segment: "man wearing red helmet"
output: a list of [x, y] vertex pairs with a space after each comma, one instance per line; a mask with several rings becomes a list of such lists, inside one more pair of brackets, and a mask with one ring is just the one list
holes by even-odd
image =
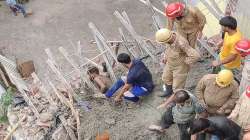
[[190, 46], [194, 48], [196, 44], [197, 38], [198, 37], [200, 38], [202, 35], [202, 31], [206, 23], [206, 18], [204, 14], [196, 7], [191, 7], [179, 2], [174, 2], [176, 3], [171, 3], [167, 5], [165, 9], [166, 15], [168, 18], [168, 29], [173, 30], [174, 23], [176, 23], [177, 31], [179, 33], [188, 40]]
[[243, 140], [249, 140], [250, 138], [250, 106], [250, 86], [248, 86], [245, 91], [241, 96], [236, 105], [234, 109], [228, 118], [233, 120], [234, 121], [240, 126], [241, 126], [244, 133]]
[[246, 58], [244, 60], [244, 65], [242, 73], [242, 76], [239, 89], [239, 93], [242, 94], [246, 88], [246, 87], [250, 85], [250, 41], [245, 39], [241, 39], [243, 40], [238, 41], [235, 46], [235, 50], [240, 54], [242, 58]]

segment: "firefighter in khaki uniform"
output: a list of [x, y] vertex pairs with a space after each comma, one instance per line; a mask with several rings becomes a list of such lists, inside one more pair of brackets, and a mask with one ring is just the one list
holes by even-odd
[[196, 62], [200, 59], [200, 56], [198, 52], [193, 48], [189, 45], [187, 40], [176, 32], [164, 28], [157, 31], [155, 36], [157, 42], [166, 44], [167, 45], [165, 55], [165, 59], [166, 65], [163, 72], [162, 79], [166, 86], [166, 90], [165, 91], [161, 97], [165, 97], [171, 95], [174, 90], [179, 89], [183, 89], [185, 85], [186, 80], [190, 67], [190, 65]]
[[204, 107], [207, 111], [208, 115], [212, 116], [215, 115], [223, 115], [230, 114], [236, 103], [236, 102], [239, 98], [238, 87], [238, 83], [234, 80], [233, 75], [233, 74], [230, 70], [224, 69], [225, 70], [221, 70], [218, 74], [208, 74], [202, 77], [202, 78], [198, 83], [196, 89], [196, 95], [199, 101]]
[[244, 61], [244, 66], [242, 72], [242, 77], [240, 82], [239, 91], [240, 96], [244, 91], [250, 84], [250, 41], [246, 39], [241, 39], [243, 40], [238, 41], [235, 46], [235, 50], [239, 53]]
[[204, 14], [196, 7], [191, 7], [179, 2], [174, 2], [176, 3], [171, 3], [168, 5], [167, 5], [165, 9], [166, 15], [168, 18], [168, 27], [166, 27], [170, 30], [173, 30], [174, 24], [175, 22], [177, 26], [176, 27], [178, 33], [188, 40], [190, 46], [194, 48], [196, 44], [197, 38], [201, 38], [202, 34], [202, 31], [206, 23], [206, 18]]

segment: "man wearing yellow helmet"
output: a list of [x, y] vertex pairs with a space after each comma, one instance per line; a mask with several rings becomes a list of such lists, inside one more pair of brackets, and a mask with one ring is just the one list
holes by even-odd
[[239, 98], [238, 89], [238, 85], [236, 81], [235, 81], [233, 77], [233, 73], [229, 70], [223, 69], [225, 70], [221, 70], [218, 74], [208, 74], [204, 76], [203, 77], [198, 83], [196, 89], [196, 97], [197, 95], [199, 101], [206, 109], [209, 115], [225, 115], [230, 114], [236, 103], [236, 102]]
[[190, 65], [198, 61], [200, 57], [199, 53], [193, 48], [191, 47], [186, 39], [177, 33], [169, 30], [165, 28], [164, 28], [157, 31], [155, 36], [157, 42], [168, 46], [166, 48], [165, 55], [166, 57], [164, 63], [165, 61], [166, 65], [163, 71], [162, 79], [165, 85], [166, 85], [166, 89], [163, 95], [159, 95], [162, 97], [170, 96], [174, 90], [179, 89], [183, 89], [185, 85], [186, 80], [190, 67]]

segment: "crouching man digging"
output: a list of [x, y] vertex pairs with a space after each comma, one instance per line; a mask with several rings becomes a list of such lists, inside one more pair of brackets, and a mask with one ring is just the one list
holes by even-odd
[[145, 96], [149, 94], [153, 89], [154, 87], [152, 79], [152, 75], [148, 69], [140, 59], [136, 59], [132, 60], [131, 59], [129, 55], [125, 53], [122, 53], [118, 55], [117, 59], [119, 63], [121, 63], [124, 67], [128, 68], [128, 73], [126, 77], [123, 77], [118, 80], [105, 94], [107, 98], [111, 97], [115, 94], [118, 89], [122, 88], [119, 93], [118, 92], [115, 98], [115, 101], [118, 102], [122, 100], [122, 97], [133, 102], [137, 102], [139, 100], [139, 96]]
[[159, 108], [167, 107], [166, 111], [163, 115], [160, 122], [159, 121], [159, 125], [151, 125], [149, 126], [149, 130], [161, 132], [163, 132], [173, 124], [176, 123], [178, 127], [180, 135], [180, 140], [191, 140], [191, 134], [188, 133], [188, 129], [191, 123], [194, 119], [196, 115], [196, 114], [200, 114], [204, 112], [205, 111], [202, 107], [198, 102], [197, 98], [188, 91], [186, 90], [182, 89], [178, 90], [174, 93], [173, 98], [168, 98], [166, 102], [158, 107]]

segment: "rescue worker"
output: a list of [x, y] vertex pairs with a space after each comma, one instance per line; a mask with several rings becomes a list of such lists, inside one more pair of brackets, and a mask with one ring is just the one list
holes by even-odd
[[238, 90], [238, 86], [237, 82], [233, 79], [233, 73], [229, 70], [223, 69], [225, 70], [221, 70], [218, 74], [208, 74], [202, 77], [202, 78], [198, 83], [196, 89], [196, 95], [199, 101], [207, 111], [207, 112], [209, 116], [218, 115], [224, 115], [228, 114], [229, 115], [233, 109], [236, 103], [236, 102], [239, 98]]
[[194, 95], [188, 91], [186, 90], [180, 89], [175, 92], [173, 100], [168, 99], [170, 104], [168, 104], [161, 105], [157, 108], [167, 107], [169, 105], [169, 106], [166, 111], [163, 115], [160, 122], [160, 125], [151, 125], [149, 126], [149, 130], [154, 131], [164, 132], [165, 129], [169, 128], [172, 124], [176, 123], [178, 127], [180, 135], [180, 140], [191, 140], [191, 134], [188, 133], [188, 127], [189, 129], [191, 123], [194, 119], [196, 115], [196, 113], [199, 114], [203, 112], [204, 110], [200, 104], [198, 104], [198, 101]]
[[122, 64], [124, 67], [128, 68], [128, 73], [126, 77], [122, 77], [118, 80], [112, 86], [105, 94], [106, 98], [110, 98], [121, 88], [120, 92], [116, 95], [115, 100], [116, 102], [120, 102], [123, 96], [126, 100], [128, 100], [134, 102], [140, 101], [139, 100], [139, 96], [145, 96], [149, 95], [152, 91], [154, 87], [152, 76], [149, 70], [140, 59], [136, 59], [132, 60], [131, 59], [129, 55], [125, 53], [120, 53], [117, 58], [118, 62]]
[[230, 114], [228, 118], [233, 120], [234, 121], [240, 126], [241, 126], [244, 133], [244, 135], [243, 140], [249, 140], [250, 138], [250, 86], [248, 86], [243, 94], [241, 95], [239, 100], [238, 100], [236, 105], [234, 109], [231, 114]]
[[241, 39], [243, 40], [238, 41], [235, 46], [236, 51], [240, 54], [243, 59], [244, 57], [244, 65], [242, 73], [242, 77], [240, 83], [239, 89], [239, 93], [242, 94], [247, 87], [248, 86], [250, 85], [250, 41], [245, 39]]
[[163, 71], [162, 79], [165, 85], [166, 85], [166, 89], [164, 93], [158, 96], [164, 97], [169, 96], [172, 94], [173, 90], [179, 89], [183, 89], [185, 85], [186, 80], [190, 67], [190, 65], [198, 61], [200, 57], [199, 53], [193, 48], [189, 45], [187, 40], [176, 32], [164, 28], [157, 31], [155, 36], [157, 42], [167, 45], [166, 49], [165, 54], [166, 57], [164, 61], [166, 64]]
[[219, 22], [222, 27], [223, 32], [225, 32], [225, 35], [223, 40], [223, 44], [221, 48], [220, 47], [219, 59], [212, 62], [212, 66], [215, 67], [221, 67], [221, 69], [228, 69], [232, 70], [232, 71], [236, 77], [239, 72], [239, 70], [241, 63], [241, 57], [239, 53], [235, 50], [235, 44], [239, 41], [241, 40], [242, 36], [241, 32], [237, 29], [237, 22], [235, 18], [230, 16], [226, 16], [226, 17], [221, 18]]
[[188, 40], [190, 46], [194, 48], [196, 44], [197, 38], [201, 38], [203, 29], [206, 23], [206, 18], [204, 14], [196, 7], [193, 7], [187, 6], [184, 4], [180, 2], [174, 2], [176, 3], [171, 3], [167, 5], [165, 9], [166, 15], [168, 18], [168, 27], [166, 27], [170, 30], [173, 30], [174, 28], [174, 24], [175, 22], [177, 26], [176, 27], [178, 33]]

